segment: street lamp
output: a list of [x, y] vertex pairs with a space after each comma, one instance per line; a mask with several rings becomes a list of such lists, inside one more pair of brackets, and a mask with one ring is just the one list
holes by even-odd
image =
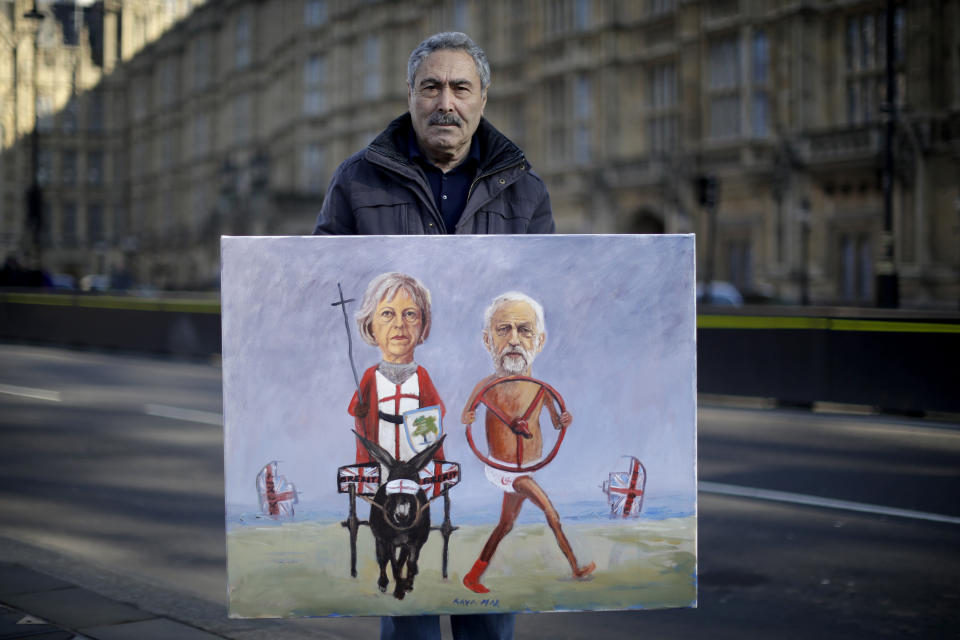
[[810, 244], [811, 222], [810, 203], [807, 198], [803, 198], [800, 204], [800, 214], [799, 218], [801, 234], [801, 260], [799, 278], [800, 276], [800, 293], [801, 303], [804, 307], [810, 304], [809, 287], [809, 254]]
[[38, 93], [38, 42], [41, 23], [45, 16], [38, 10], [36, 0], [31, 9], [22, 16], [36, 26], [33, 30], [33, 51], [32, 70], [34, 123], [31, 135], [31, 182], [26, 193], [26, 227], [33, 247], [37, 270], [42, 269], [41, 240], [41, 234], [43, 226], [43, 196], [38, 177], [39, 171], [39, 130]]
[[717, 220], [720, 185], [717, 176], [710, 174], [698, 176], [696, 184], [698, 200], [707, 213], [707, 236], [708, 245], [707, 249], [705, 283], [703, 301], [708, 304], [713, 304], [713, 287], [715, 260], [718, 240], [717, 235]]
[[876, 278], [877, 288], [877, 307], [894, 308], [899, 307], [899, 283], [895, 260], [893, 218], [894, 147], [897, 115], [896, 108], [896, 83], [894, 70], [895, 58], [895, 36], [894, 1], [887, 0], [885, 17], [886, 77], [886, 101], [882, 108], [885, 115], [885, 146], [884, 150], [885, 164], [883, 175], [883, 199], [884, 209], [881, 257]]

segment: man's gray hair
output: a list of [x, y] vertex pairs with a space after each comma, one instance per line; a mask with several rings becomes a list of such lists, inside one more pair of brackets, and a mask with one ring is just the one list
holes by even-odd
[[544, 311], [542, 305], [526, 294], [516, 291], [511, 291], [500, 295], [495, 298], [485, 311], [484, 318], [484, 330], [489, 332], [492, 328], [491, 325], [493, 316], [499, 308], [508, 303], [515, 302], [523, 302], [528, 304], [534, 311], [536, 318], [536, 329], [539, 334], [546, 334], [545, 328]]
[[431, 325], [431, 296], [429, 290], [415, 277], [399, 272], [388, 272], [378, 276], [369, 283], [360, 307], [355, 316], [360, 334], [364, 341], [370, 345], [378, 346], [372, 331], [372, 322], [378, 304], [385, 300], [392, 300], [400, 290], [405, 291], [415, 302], [422, 314], [420, 339], [417, 344], [422, 344], [429, 334]]
[[434, 52], [441, 50], [452, 50], [463, 51], [469, 54], [474, 60], [481, 83], [481, 91], [485, 92], [490, 83], [490, 66], [485, 52], [467, 35], [461, 32], [442, 32], [429, 37], [414, 49], [409, 58], [407, 83], [409, 87], [414, 88], [416, 73], [424, 59]]

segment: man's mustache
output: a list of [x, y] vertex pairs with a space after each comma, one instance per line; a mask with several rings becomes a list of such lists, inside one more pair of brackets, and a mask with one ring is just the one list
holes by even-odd
[[501, 362], [508, 356], [514, 355], [519, 356], [527, 363], [528, 358], [528, 354], [523, 348], [517, 347], [508, 347], [502, 349], [499, 355]]
[[443, 113], [438, 111], [431, 114], [428, 120], [428, 125], [454, 125], [458, 127], [462, 127], [463, 123], [461, 119], [454, 113]]

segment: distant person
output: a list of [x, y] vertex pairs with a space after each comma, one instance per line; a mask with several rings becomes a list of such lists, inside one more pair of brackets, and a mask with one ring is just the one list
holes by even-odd
[[13, 287], [22, 286], [23, 276], [23, 272], [18, 261], [14, 255], [8, 255], [5, 260], [2, 269], [0, 269], [0, 286], [5, 287]]
[[[492, 126], [483, 116], [490, 80], [490, 69], [485, 52], [464, 33], [452, 32], [431, 35], [413, 50], [407, 66], [408, 112], [394, 120], [368, 147], [345, 160], [333, 174], [313, 233], [325, 235], [519, 234], [554, 232], [555, 228], [549, 197], [543, 181], [533, 172], [521, 149]], [[486, 638], [509, 640], [513, 637], [514, 614], [451, 615], [454, 639], [463, 640]], [[382, 617], [381, 638], [385, 640], [440, 639], [438, 616]]]

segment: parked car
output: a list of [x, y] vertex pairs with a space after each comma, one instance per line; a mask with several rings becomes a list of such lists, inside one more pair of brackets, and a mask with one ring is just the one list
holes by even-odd
[[55, 273], [50, 276], [51, 283], [51, 287], [56, 290], [75, 290], [77, 287], [77, 283], [76, 279], [73, 275], [65, 273]]
[[89, 292], [94, 291], [99, 292], [108, 291], [110, 288], [110, 276], [103, 274], [89, 274], [82, 277], [80, 281], [80, 288], [82, 291]]
[[701, 282], [697, 282], [696, 292], [697, 302], [701, 304], [723, 306], [731, 306], [738, 307], [743, 305], [743, 297], [739, 291], [733, 284], [723, 281], [713, 281], [708, 288]]

